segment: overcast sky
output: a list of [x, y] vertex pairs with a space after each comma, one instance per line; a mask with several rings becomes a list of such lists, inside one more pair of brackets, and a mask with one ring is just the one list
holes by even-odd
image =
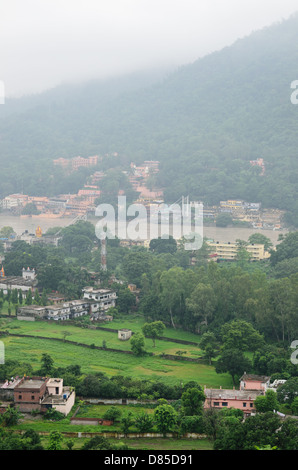
[[0, 81], [4, 82], [7, 97], [32, 92], [38, 92], [65, 82], [82, 80], [99, 77], [107, 77], [128, 72], [155, 67], [184, 65], [234, 42], [238, 38], [246, 36], [252, 32], [288, 17], [298, 10], [298, 0], [42, 0], [0, 0]]

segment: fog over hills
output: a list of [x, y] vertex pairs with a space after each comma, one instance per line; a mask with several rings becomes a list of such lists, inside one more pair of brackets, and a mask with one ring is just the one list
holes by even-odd
[[[126, 156], [128, 161], [140, 162], [146, 159], [160, 160], [161, 168], [156, 184], [164, 188], [166, 199], [173, 202], [184, 193], [208, 203], [215, 203], [224, 198], [234, 197], [263, 202], [266, 207], [277, 207], [290, 211], [289, 220], [296, 225], [296, 211], [298, 168], [297, 150], [298, 146], [298, 107], [291, 103], [291, 83], [298, 78], [298, 16], [294, 15], [289, 19], [254, 33], [232, 45], [173, 71], [157, 71], [132, 75], [102, 82], [94, 80], [80, 85], [62, 86], [39, 95], [13, 100], [0, 108], [0, 159], [5, 168], [0, 177], [1, 196], [13, 190], [40, 191], [31, 179], [44, 177], [41, 167], [49, 166], [52, 159], [61, 157], [70, 158], [77, 155], [85, 156], [115, 152]], [[249, 162], [260, 157], [265, 159], [267, 172], [262, 176]]]

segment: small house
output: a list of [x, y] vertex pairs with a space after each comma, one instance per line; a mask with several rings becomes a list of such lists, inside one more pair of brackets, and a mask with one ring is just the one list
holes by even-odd
[[128, 329], [123, 328], [123, 329], [118, 330], [118, 339], [125, 341], [130, 339], [132, 335], [132, 331]]

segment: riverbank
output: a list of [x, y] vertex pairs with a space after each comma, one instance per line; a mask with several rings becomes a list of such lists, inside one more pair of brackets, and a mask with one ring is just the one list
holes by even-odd
[[[276, 246], [278, 242], [278, 238], [280, 234], [287, 234], [288, 230], [272, 230], [258, 229], [243, 227], [226, 227], [204, 226], [203, 229], [203, 236], [215, 241], [226, 242], [234, 242], [238, 239], [247, 241], [250, 235], [257, 233], [261, 233], [270, 239], [274, 246]], [[40, 226], [44, 234], [49, 228], [56, 227], [65, 227], [71, 224], [73, 219], [65, 217], [57, 218], [34, 217], [34, 218], [9, 215], [1, 213], [0, 216], [0, 228], [6, 226], [11, 226], [17, 235], [22, 235], [26, 230], [30, 233], [34, 234], [37, 227]], [[94, 217], [87, 220], [96, 225], [98, 219]]]

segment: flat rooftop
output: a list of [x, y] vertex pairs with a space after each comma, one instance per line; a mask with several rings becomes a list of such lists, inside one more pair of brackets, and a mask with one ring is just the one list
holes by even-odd
[[14, 388], [18, 389], [36, 389], [38, 390], [43, 386], [47, 379], [37, 378], [34, 378], [30, 379], [26, 379], [19, 384]]
[[261, 390], [255, 391], [257, 390], [251, 391], [253, 390], [240, 390], [218, 389], [205, 389], [204, 392], [207, 399], [216, 399], [245, 400], [255, 400], [256, 396], [262, 395], [262, 391]]

